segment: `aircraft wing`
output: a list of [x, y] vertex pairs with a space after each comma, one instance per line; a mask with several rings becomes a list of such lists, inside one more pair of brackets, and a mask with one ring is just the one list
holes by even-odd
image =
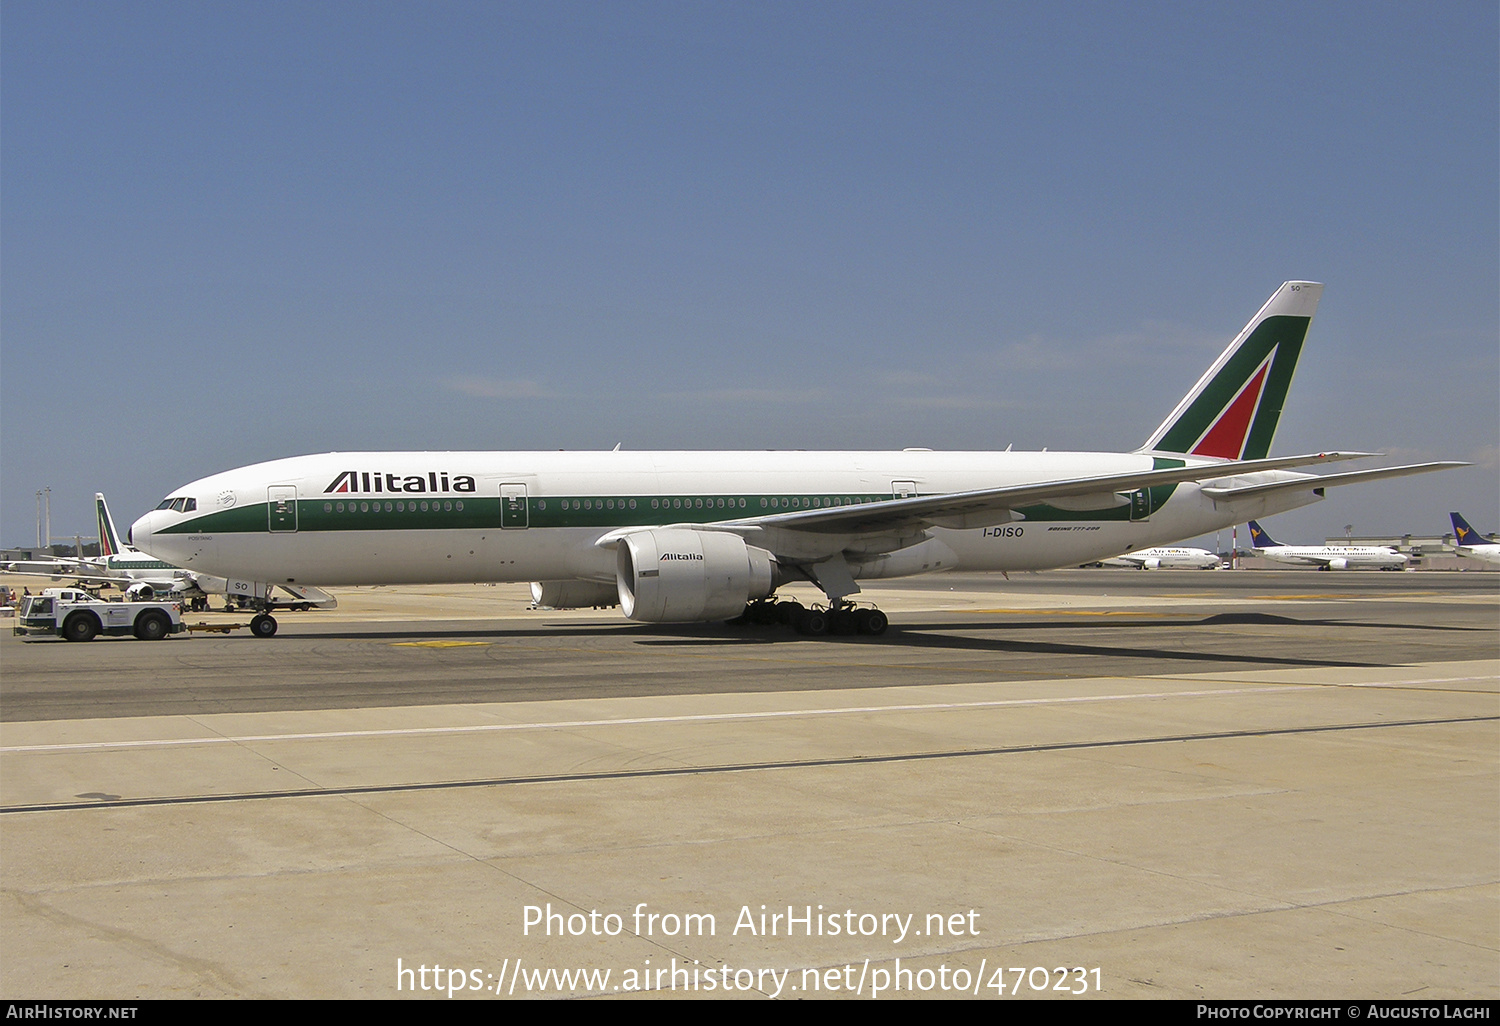
[[1332, 557], [1303, 552], [1290, 555], [1285, 555], [1278, 557], [1283, 561], [1291, 563], [1297, 563], [1322, 567], [1328, 566], [1332, 561]]
[[98, 565], [87, 561], [66, 559], [43, 559], [41, 560], [20, 560], [6, 563], [0, 569], [10, 573], [42, 576], [67, 575], [73, 571], [84, 572], [85, 568], [91, 570], [99, 569]]
[[[1334, 452], [1270, 459], [1221, 462], [1009, 486], [972, 491], [886, 500], [872, 503], [787, 512], [710, 525], [706, 528], [737, 531], [771, 527], [830, 534], [858, 534], [930, 527], [975, 528], [1007, 522], [1014, 508], [1056, 500], [1098, 496], [1100, 508], [1121, 504], [1113, 501], [1116, 494], [1148, 487], [1196, 481], [1205, 481], [1365, 457], [1375, 454]], [[1299, 479], [1286, 485], [1299, 488], [1318, 487], [1317, 481], [1331, 481], [1356, 475], [1336, 475], [1328, 477]], [[1452, 464], [1431, 464], [1422, 469], [1441, 469]], [[600, 543], [613, 542], [610, 535]]]
[[[112, 585], [129, 581], [122, 575], [108, 575], [86, 572], [76, 564], [61, 563], [55, 564], [43, 564], [36, 561], [25, 561], [6, 565], [0, 569], [0, 573], [18, 576], [43, 577], [58, 579], [64, 578], [83, 584]], [[98, 571], [97, 566], [90, 570]]]
[[108, 583], [123, 579], [123, 575], [104, 570], [99, 564], [86, 560], [55, 559], [51, 560], [21, 560], [0, 565], [0, 572], [14, 575], [59, 578], [69, 578], [85, 581]]

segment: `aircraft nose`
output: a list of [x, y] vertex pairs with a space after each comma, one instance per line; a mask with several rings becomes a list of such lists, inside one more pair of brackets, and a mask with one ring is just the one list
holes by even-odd
[[150, 511], [132, 524], [127, 534], [127, 543], [150, 554], [153, 539], [155, 522], [157, 518], [156, 511]]

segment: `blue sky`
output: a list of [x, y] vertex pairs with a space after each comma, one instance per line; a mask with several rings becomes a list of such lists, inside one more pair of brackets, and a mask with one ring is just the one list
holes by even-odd
[[1273, 453], [1343, 448], [1389, 452], [1391, 461], [1464, 459], [1476, 468], [1349, 488], [1270, 523], [1278, 538], [1307, 542], [1343, 531], [1441, 533], [1455, 508], [1483, 531], [1500, 530], [1500, 23], [1494, 3], [1231, 4], [1007, 3], [82, 3], [6, 0], [0, 25], [0, 544], [35, 541], [35, 490], [51, 487], [54, 537], [92, 534], [91, 494], [102, 489], [126, 523], [185, 481], [226, 468], [303, 452], [368, 449], [759, 448], [1133, 449], [1283, 279], [1328, 283]]

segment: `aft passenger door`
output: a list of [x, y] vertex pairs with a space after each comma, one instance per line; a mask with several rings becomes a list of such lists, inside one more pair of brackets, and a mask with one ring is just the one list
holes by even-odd
[[1130, 501], [1130, 521], [1135, 522], [1143, 522], [1149, 519], [1151, 512], [1151, 498], [1149, 489], [1137, 489], [1129, 493]]

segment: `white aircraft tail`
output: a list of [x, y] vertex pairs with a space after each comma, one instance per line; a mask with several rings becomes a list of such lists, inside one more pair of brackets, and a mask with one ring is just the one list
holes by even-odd
[[99, 534], [100, 558], [106, 558], [120, 554], [124, 547], [121, 544], [103, 493], [95, 493], [97, 526]]
[[1289, 281], [1281, 286], [1143, 445], [1139, 452], [1205, 456], [1229, 459], [1260, 459], [1267, 458], [1310, 323], [1324, 288], [1321, 283]]

